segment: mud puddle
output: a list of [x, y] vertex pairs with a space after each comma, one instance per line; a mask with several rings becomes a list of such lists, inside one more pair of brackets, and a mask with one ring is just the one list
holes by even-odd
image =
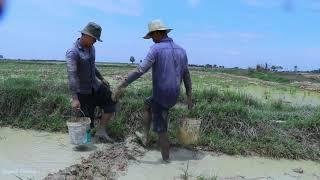
[[174, 148], [171, 153], [172, 161], [168, 164], [162, 162], [160, 152], [156, 151], [150, 151], [145, 154], [145, 156], [137, 161], [131, 161], [128, 170], [127, 174], [118, 178], [121, 180], [137, 179], [142, 180], [147, 180], [151, 179], [156, 180], [170, 180], [183, 179], [183, 176], [187, 175], [189, 179], [199, 179], [203, 178], [214, 179], [229, 179], [236, 180], [257, 179], [261, 180], [265, 179], [272, 180], [294, 180], [298, 179], [305, 180], [320, 180], [320, 163], [308, 161], [274, 160], [265, 158], [232, 156], [212, 154], [205, 152], [194, 152], [189, 150]]
[[96, 150], [101, 149], [102, 145], [97, 145], [91, 146], [83, 152], [77, 151], [70, 143], [68, 134], [58, 133], [51, 133], [27, 130], [4, 128], [0, 128], [0, 179], [10, 180], [25, 179], [42, 179], [49, 173], [55, 172], [64, 167], [66, 167], [80, 162], [82, 158], [86, 158]]
[[250, 85], [245, 87], [237, 88], [233, 88], [240, 92], [248, 94], [258, 99], [266, 102], [269, 101], [280, 101], [296, 106], [306, 106], [304, 105], [319, 106], [320, 104], [320, 94], [317, 92], [315, 92], [304, 90], [292, 88], [281, 88], [266, 86], [262, 86]]
[[61, 134], [21, 130], [6, 128], [0, 128], [0, 179], [4, 179], [8, 180], [15, 179], [41, 179], [45, 178], [49, 180], [58, 179], [118, 179], [123, 180], [132, 179], [147, 180], [151, 179], [156, 180], [168, 180], [183, 179], [183, 176], [187, 176], [189, 180], [202, 178], [242, 180], [254, 179], [309, 180], [320, 180], [320, 163], [311, 161], [295, 161], [280, 159], [280, 160], [256, 157], [246, 157], [221, 155], [209, 152], [194, 151], [178, 148], [171, 148], [171, 157], [172, 161], [168, 164], [163, 162], [159, 151], [153, 150], [147, 151], [136, 143], [133, 138], [129, 139], [122, 143], [118, 143], [111, 145], [97, 145], [88, 151], [84, 152], [74, 151], [74, 146], [70, 144], [69, 138], [67, 134]]

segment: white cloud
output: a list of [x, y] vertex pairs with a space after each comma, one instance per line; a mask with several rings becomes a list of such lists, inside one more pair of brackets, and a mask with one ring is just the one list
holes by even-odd
[[208, 31], [206, 32], [194, 32], [185, 34], [185, 37], [189, 39], [217, 39], [222, 38], [225, 36], [221, 33], [220, 33], [212, 31]]
[[243, 2], [249, 6], [253, 7], [266, 8], [281, 8], [285, 11], [290, 12], [294, 10], [295, 10], [295, 1], [293, 0], [243, 0]]
[[143, 8], [142, 4], [142, 0], [73, 0], [74, 2], [79, 4], [83, 6], [91, 7], [106, 13], [117, 14], [127, 15], [132, 16], [138, 16], [142, 14]]
[[243, 2], [249, 6], [256, 7], [261, 7], [265, 8], [278, 7], [282, 5], [283, 3], [283, 1], [281, 0], [243, 0]]
[[[30, 2], [37, 6], [39, 8], [47, 10], [52, 14], [60, 15], [62, 9], [64, 13], [65, 12], [71, 13], [73, 7], [79, 7], [79, 6], [91, 8], [95, 9], [98, 11], [111, 14], [118, 14], [132, 16], [137, 16], [141, 15], [143, 11], [143, 7], [142, 0], [71, 0], [67, 1], [63, 0], [56, 0], [55, 2], [47, 0], [30, 0]], [[66, 10], [67, 8], [69, 10], [67, 11]]]
[[236, 39], [244, 41], [250, 41], [263, 38], [265, 37], [265, 35], [261, 33], [249, 32], [224, 32], [208, 31], [204, 31], [202, 32], [198, 32], [186, 33], [184, 36], [185, 38], [190, 39]]
[[200, 4], [200, 0], [188, 0], [188, 3], [191, 7], [195, 7], [199, 5]]

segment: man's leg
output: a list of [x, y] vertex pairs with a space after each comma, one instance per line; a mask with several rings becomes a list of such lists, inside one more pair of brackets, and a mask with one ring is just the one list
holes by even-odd
[[116, 108], [115, 104], [111, 99], [111, 91], [106, 86], [102, 85], [101, 85], [95, 95], [95, 101], [96, 105], [101, 107], [102, 108], [104, 113], [103, 113], [98, 126], [96, 134], [98, 137], [104, 141], [110, 142], [114, 142], [115, 141], [111, 138], [109, 136], [106, 130], [107, 127], [111, 120], [114, 115]]
[[80, 117], [89, 117], [91, 121], [90, 126], [91, 129], [95, 128], [94, 127], [94, 108], [95, 108], [93, 104], [92, 103], [92, 95], [88, 94], [79, 94], [79, 93], [77, 94], [81, 105], [80, 109], [76, 112], [77, 115], [75, 116]]
[[109, 136], [106, 130], [107, 127], [111, 120], [114, 115], [114, 113], [103, 113], [103, 114], [100, 120], [99, 127], [97, 129], [96, 135], [97, 137], [103, 139], [101, 140], [109, 142], [113, 142], [115, 141], [111, 138]]
[[150, 129], [152, 117], [151, 108], [150, 106], [146, 104], [144, 108], [143, 124], [144, 128], [144, 136], [143, 141], [142, 143], [146, 146], [149, 142]]
[[159, 143], [162, 156], [162, 158], [164, 161], [168, 161], [169, 159], [169, 152], [170, 146], [168, 137], [167, 133], [168, 127], [168, 113], [169, 109], [167, 109], [156, 103], [153, 103], [152, 106], [152, 111], [153, 121], [154, 125], [153, 130], [158, 133], [159, 139]]
[[100, 127], [105, 128], [107, 127], [111, 120], [114, 115], [114, 113], [103, 113], [100, 121]]
[[168, 161], [169, 159], [169, 150], [170, 148], [169, 141], [168, 137], [167, 132], [162, 132], [164, 133], [159, 133], [159, 138], [160, 148], [161, 150], [162, 158], [164, 161]]

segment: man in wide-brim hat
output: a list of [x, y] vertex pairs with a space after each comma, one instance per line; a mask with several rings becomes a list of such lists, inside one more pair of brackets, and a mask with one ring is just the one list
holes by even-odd
[[146, 57], [136, 70], [129, 74], [127, 78], [117, 87], [112, 96], [115, 101], [117, 100], [127, 86], [145, 73], [152, 67], [152, 82], [153, 86], [152, 91], [152, 96], [145, 100], [144, 117], [144, 134], [136, 133], [141, 139], [144, 145], [147, 145], [149, 140], [149, 131], [152, 119], [153, 123], [153, 130], [158, 134], [162, 157], [164, 161], [169, 161], [169, 142], [167, 133], [168, 127], [168, 112], [177, 102], [180, 91], [180, 85], [183, 79], [186, 89], [188, 109], [192, 108], [192, 88], [190, 74], [188, 68], [188, 61], [186, 51], [178, 45], [167, 35], [172, 29], [165, 26], [163, 22], [159, 20], [153, 20], [148, 24], [149, 29], [148, 33], [143, 37], [146, 39], [152, 39], [155, 44], [151, 47], [149, 52]]
[[106, 130], [107, 125], [113, 116], [115, 111], [115, 102], [111, 98], [112, 93], [108, 82], [101, 74], [95, 65], [95, 49], [93, 45], [97, 41], [103, 42], [100, 38], [102, 29], [99, 25], [93, 22], [89, 22], [81, 32], [81, 37], [77, 39], [72, 48], [67, 51], [66, 55], [69, 84], [72, 96], [72, 104], [73, 110], [79, 112], [76, 114], [92, 118], [91, 119], [91, 128], [94, 128], [94, 111], [97, 106], [101, 107], [104, 111], [100, 120], [99, 126], [97, 129], [95, 136], [104, 141], [113, 142], [113, 141], [109, 136]]

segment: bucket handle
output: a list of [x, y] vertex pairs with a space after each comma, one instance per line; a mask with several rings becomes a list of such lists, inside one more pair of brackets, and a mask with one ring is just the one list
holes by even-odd
[[83, 117], [86, 117], [85, 114], [81, 109], [82, 108], [78, 108], [77, 111], [80, 111], [82, 113]]
[[80, 111], [85, 118], [85, 113], [80, 109], [82, 108], [79, 108]]

